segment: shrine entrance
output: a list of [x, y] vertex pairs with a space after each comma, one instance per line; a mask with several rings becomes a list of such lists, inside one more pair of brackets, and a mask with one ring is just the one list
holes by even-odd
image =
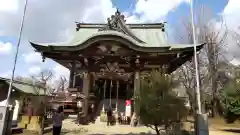
[[99, 79], [95, 81], [95, 85], [97, 86], [98, 97], [100, 97], [100, 101], [98, 107], [98, 115], [100, 115], [101, 111], [104, 111], [104, 109], [111, 107], [111, 110], [112, 109], [119, 112], [119, 113], [123, 113], [125, 110], [125, 101], [131, 99], [133, 95], [133, 87], [130, 81], [119, 80], [109, 79]]

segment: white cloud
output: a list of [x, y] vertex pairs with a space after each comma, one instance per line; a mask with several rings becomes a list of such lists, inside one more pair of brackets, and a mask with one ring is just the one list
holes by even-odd
[[240, 1], [238, 0], [229, 0], [228, 4], [225, 7], [222, 14], [224, 17], [224, 19], [226, 19], [227, 24], [229, 28], [229, 29], [233, 29], [236, 30], [239, 26], [240, 17], [239, 13], [240, 7]]
[[225, 7], [222, 14], [224, 18], [225, 19], [229, 29], [234, 30], [240, 30], [238, 29], [240, 25], [239, 26], [240, 17], [239, 13], [240, 7], [240, 1], [238, 0], [229, 0], [228, 4]]
[[59, 81], [60, 77], [65, 77], [67, 80], [68, 82], [69, 78], [69, 74], [70, 74], [69, 70], [61, 65], [57, 64], [53, 69], [54, 74], [54, 78], [51, 80], [52, 81], [48, 83], [51, 85], [53, 86], [51, 87], [57, 88], [59, 84]]
[[239, 11], [240, 7], [240, 1], [238, 0], [229, 0], [228, 4], [227, 5], [224, 9], [224, 14], [230, 15], [228, 14], [234, 14]]
[[[163, 20], [166, 15], [171, 11], [175, 9], [176, 7], [184, 2], [189, 2], [189, 0], [138, 0], [135, 7], [135, 12], [134, 10], [135, 15], [133, 16], [140, 15], [140, 18], [138, 18], [142, 21], [140, 22], [144, 22], [148, 21], [152, 22], [156, 21]], [[136, 17], [130, 18], [134, 20], [135, 20]]]
[[61, 65], [57, 64], [59, 65], [56, 65], [54, 69], [53, 68], [55, 75], [56, 79], [59, 79], [60, 76], [64, 76], [65, 77], [68, 79], [69, 78], [69, 74], [70, 74], [69, 70]]
[[239, 15], [240, 7], [240, 1], [238, 0], [229, 0], [228, 4], [225, 7], [222, 13], [222, 15], [226, 22], [227, 27], [229, 31], [227, 40], [228, 46], [228, 51], [235, 57], [233, 61], [235, 61], [234, 63], [238, 63], [236, 61], [240, 61], [240, 54], [239, 56], [240, 47], [238, 46], [237, 45], [237, 38], [239, 41], [240, 37], [240, 36], [236, 36], [235, 32], [239, 34], [240, 35], [240, 23], [239, 25], [240, 19], [240, 13]]
[[100, 0], [99, 3], [99, 4], [94, 5], [93, 4], [91, 8], [87, 8], [85, 11], [85, 14], [83, 16], [81, 21], [86, 22], [106, 22], [107, 20], [106, 18], [110, 17], [116, 10], [116, 7], [113, 6], [111, 1], [109, 0]]
[[19, 5], [19, 0], [0, 0], [0, 12], [16, 12], [18, 10], [19, 6], [18, 3]]
[[28, 52], [30, 53], [23, 54], [24, 59], [27, 64], [38, 64], [42, 62], [42, 58], [40, 53], [34, 52]]
[[12, 49], [12, 44], [9, 42], [5, 43], [0, 41], [0, 55], [3, 54], [7, 54], [11, 53]]
[[240, 61], [236, 59], [234, 59], [230, 61], [230, 63], [236, 66], [240, 65]]
[[130, 16], [126, 15], [126, 23], [141, 23], [142, 22], [139, 17], [138, 17], [135, 15]]
[[0, 73], [0, 77], [6, 78], [10, 78], [12, 74], [12, 71], [8, 71], [4, 73]]
[[31, 75], [35, 75], [39, 73], [40, 73], [41, 69], [39, 66], [32, 66], [34, 67], [30, 67], [29, 70], [29, 74]]

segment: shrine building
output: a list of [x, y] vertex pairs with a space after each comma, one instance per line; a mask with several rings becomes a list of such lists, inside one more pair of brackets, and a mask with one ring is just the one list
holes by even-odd
[[[69, 43], [50, 43], [52, 44], [30, 42], [37, 52], [41, 53], [43, 61], [47, 58], [51, 59], [69, 69], [70, 73], [69, 82], [69, 90], [77, 94], [84, 95], [83, 109], [85, 114], [88, 114], [88, 108], [92, 105], [92, 101], [90, 102], [88, 97], [91, 94], [95, 95], [94, 104], [97, 112], [108, 106], [120, 112], [124, 112], [125, 100], [132, 98], [135, 92], [139, 89], [140, 85], [141, 74], [146, 71], [150, 71], [156, 69], [163, 68], [167, 74], [171, 73], [187, 61], [191, 59], [194, 54], [194, 46], [191, 44], [170, 44], [167, 42], [164, 23], [140, 24], [125, 24], [124, 16], [118, 11], [108, 19], [106, 24], [88, 23], [76, 23], [76, 32], [74, 37]], [[198, 52], [204, 45], [200, 43], [197, 47]]]

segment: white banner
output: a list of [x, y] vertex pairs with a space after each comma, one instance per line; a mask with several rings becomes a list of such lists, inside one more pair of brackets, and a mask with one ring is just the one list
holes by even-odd
[[131, 106], [126, 106], [125, 112], [126, 116], [131, 117]]
[[125, 116], [130, 117], [131, 117], [131, 100], [126, 100], [125, 109]]

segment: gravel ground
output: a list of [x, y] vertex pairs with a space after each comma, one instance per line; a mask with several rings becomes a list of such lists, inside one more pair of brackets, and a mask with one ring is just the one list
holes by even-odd
[[[106, 126], [106, 124], [92, 124], [84, 126], [82, 125], [79, 126], [73, 122], [72, 121], [71, 119], [68, 119], [63, 122], [63, 127], [62, 134], [60, 135], [150, 135], [151, 133], [155, 133], [153, 130], [145, 127], [132, 127], [123, 125], [113, 126]], [[215, 127], [214, 128], [210, 128], [210, 135], [239, 135], [240, 133], [240, 128], [238, 128], [239, 132], [238, 133], [234, 133], [237, 129], [231, 132], [222, 131], [219, 129]], [[35, 133], [27, 131], [26, 131], [21, 135], [38, 135]], [[51, 133], [48, 133], [44, 135], [51, 135]]]

